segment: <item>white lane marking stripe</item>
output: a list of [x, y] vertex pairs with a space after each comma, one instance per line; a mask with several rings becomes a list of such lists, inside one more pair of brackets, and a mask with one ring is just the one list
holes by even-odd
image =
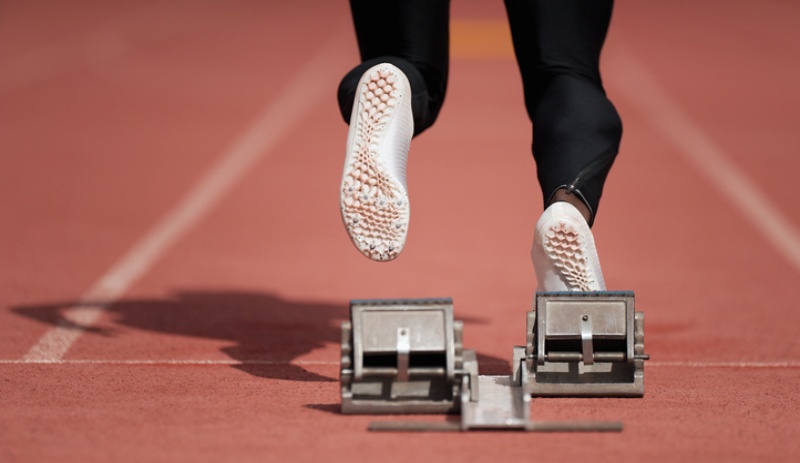
[[348, 36], [335, 28], [336, 33], [298, 72], [276, 98], [206, 173], [175, 207], [171, 210], [86, 292], [78, 303], [64, 311], [64, 321], [47, 331], [22, 359], [28, 361], [44, 360], [49, 361], [61, 359], [86, 328], [95, 323], [105, 309], [125, 293], [131, 285], [150, 269], [159, 258], [221, 200], [224, 195], [275, 145], [282, 135], [320, 100], [327, 101], [325, 92], [332, 89], [337, 77], [336, 49], [345, 47], [339, 38]]
[[631, 103], [637, 105], [639, 109], [665, 137], [677, 146], [684, 157], [694, 164], [732, 203], [740, 212], [795, 269], [800, 273], [800, 233], [795, 227], [750, 178], [730, 161], [722, 148], [697, 124], [679, 106], [663, 89], [646, 69], [629, 53], [617, 46], [614, 53], [608, 55], [610, 64], [618, 69], [615, 75], [616, 84]]
[[[284, 360], [250, 359], [243, 360], [225, 359], [54, 359], [50, 360], [0, 359], [0, 365], [119, 365], [164, 366], [173, 365], [196, 366], [255, 365], [278, 366], [294, 365], [303, 366], [338, 366], [340, 361], [310, 360]], [[705, 362], [691, 361], [646, 361], [644, 367], [671, 368], [728, 368], [735, 369], [778, 368], [791, 369], [800, 368], [800, 362], [796, 361], [709, 361]], [[492, 362], [480, 362], [484, 365], [508, 365], [502, 361], [494, 361]]]
[[46, 360], [0, 360], [0, 364], [27, 365], [35, 364], [44, 365], [141, 365], [146, 366], [150, 365], [154, 366], [163, 365], [186, 365], [190, 366], [217, 365], [273, 365], [277, 366], [286, 365], [313, 365], [328, 366], [339, 365], [339, 361], [278, 360], [256, 359], [243, 360], [207, 359], [68, 359]]
[[708, 361], [704, 362], [694, 361], [647, 361], [644, 365], [654, 367], [667, 367], [690, 368], [741, 368], [745, 369], [750, 368], [800, 368], [800, 362], [794, 361], [771, 361], [767, 362], [745, 361], [735, 361], [721, 362]]

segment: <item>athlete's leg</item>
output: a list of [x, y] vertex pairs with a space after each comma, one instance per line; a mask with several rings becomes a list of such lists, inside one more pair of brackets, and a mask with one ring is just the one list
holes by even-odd
[[558, 199], [573, 203], [588, 214], [587, 221], [591, 224], [597, 211], [605, 180], [618, 151], [622, 132], [621, 121], [614, 107], [604, 93], [599, 68], [599, 59], [611, 16], [613, 0], [506, 0], [516, 55], [523, 78], [526, 108], [533, 123], [533, 151], [537, 164], [538, 176], [546, 206]]
[[347, 74], [340, 83], [338, 95], [340, 109], [345, 122], [349, 120], [358, 83], [368, 68], [384, 62], [393, 64], [405, 74], [411, 85], [415, 135], [419, 134], [433, 124], [438, 115], [444, 100], [448, 74], [449, 22], [449, 0], [408, 0], [379, 2], [368, 0], [351, 0], [351, 7], [362, 62]]
[[540, 291], [577, 290], [581, 291], [604, 290], [605, 285], [590, 227], [594, 219], [608, 172], [618, 152], [622, 129], [621, 122], [615, 108], [606, 97], [599, 71], [599, 58], [610, 20], [614, 0], [506, 0], [514, 45], [523, 80], [526, 108], [533, 125], [533, 151], [546, 208], [537, 225], [532, 252], [532, 256]]
[[448, 65], [448, 30], [449, 2], [445, 0], [413, 0], [390, 2], [375, 2], [363, 0], [351, 0], [353, 14], [362, 62], [344, 77], [339, 88], [339, 103], [343, 116], [350, 126], [340, 193], [340, 205], [343, 222], [353, 243], [368, 258], [384, 261], [396, 258], [405, 245], [410, 213], [406, 179], [406, 164], [411, 138], [431, 126], [438, 115], [444, 99]]

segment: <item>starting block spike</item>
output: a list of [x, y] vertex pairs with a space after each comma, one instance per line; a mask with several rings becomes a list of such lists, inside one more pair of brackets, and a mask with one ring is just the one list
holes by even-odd
[[527, 344], [525, 348], [517, 347], [514, 352], [514, 375], [520, 378], [527, 392], [535, 396], [640, 397], [644, 395], [644, 361], [650, 358], [644, 352], [644, 313], [635, 311], [633, 291], [605, 291], [601, 292], [537, 292], [534, 311], [527, 313]]

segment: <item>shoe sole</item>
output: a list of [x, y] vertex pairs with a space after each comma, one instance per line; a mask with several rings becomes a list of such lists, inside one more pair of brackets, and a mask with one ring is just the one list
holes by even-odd
[[581, 230], [571, 221], [567, 219], [558, 219], [551, 223], [546, 225], [542, 238], [543, 248], [547, 257], [558, 271], [563, 280], [572, 291], [597, 291], [602, 289], [592, 268], [588, 263], [587, 252], [587, 244]]
[[365, 256], [378, 261], [387, 261], [396, 258], [404, 246], [407, 234], [410, 211], [407, 191], [401, 180], [390, 173], [379, 154], [388, 128], [396, 114], [395, 110], [409, 94], [406, 82], [390, 65], [382, 65], [368, 71], [359, 83], [357, 101], [353, 111], [341, 186], [340, 205], [342, 217], [352, 242]]

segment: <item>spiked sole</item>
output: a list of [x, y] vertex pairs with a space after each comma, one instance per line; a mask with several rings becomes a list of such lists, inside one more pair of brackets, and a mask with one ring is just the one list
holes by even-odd
[[341, 185], [340, 205], [342, 217], [351, 240], [364, 255], [374, 260], [387, 261], [396, 258], [404, 246], [408, 230], [410, 210], [405, 181], [405, 165], [408, 147], [413, 129], [410, 106], [410, 91], [407, 79], [397, 68], [387, 63], [371, 68], [360, 80], [350, 126], [345, 164]]
[[555, 203], [543, 214], [542, 223], [537, 225], [537, 236], [532, 254], [542, 290], [594, 291], [605, 290], [605, 285], [596, 252], [592, 233], [578, 211], [566, 203]]

